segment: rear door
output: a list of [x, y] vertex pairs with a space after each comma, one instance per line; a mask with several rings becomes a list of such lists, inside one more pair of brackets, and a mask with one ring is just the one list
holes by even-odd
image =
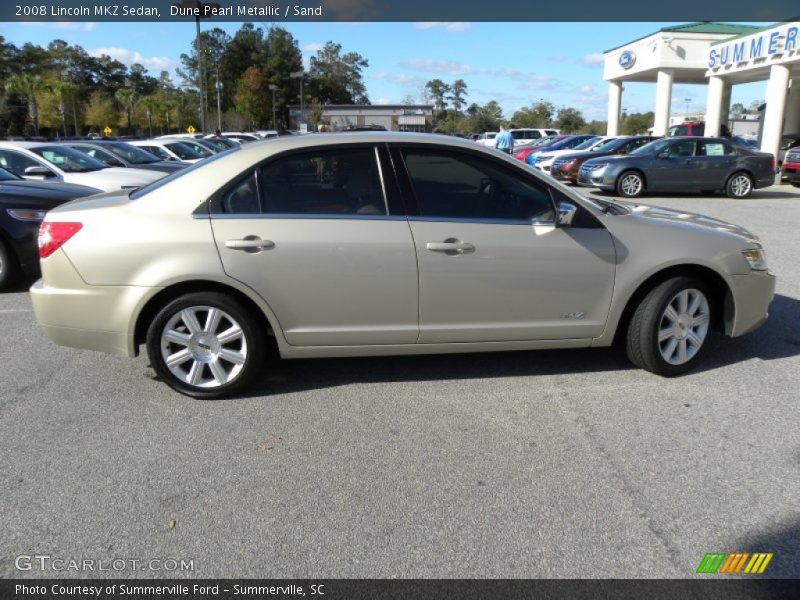
[[217, 247], [226, 273], [257, 291], [273, 309], [289, 344], [300, 346], [338, 346], [415, 343], [418, 335], [418, 287], [416, 255], [406, 216], [389, 213], [378, 149], [371, 145], [348, 145], [299, 150], [273, 158], [244, 173], [216, 195], [211, 204], [211, 220]]
[[736, 155], [732, 145], [719, 140], [700, 140], [697, 144], [697, 153], [694, 160], [697, 176], [697, 182], [701, 189], [714, 190], [724, 187], [726, 180], [736, 161]]
[[557, 191], [523, 168], [510, 166], [503, 160], [459, 149], [404, 146], [395, 148], [392, 156], [404, 182], [404, 196], [407, 200], [419, 267], [419, 295], [420, 343], [481, 342], [594, 338], [602, 333], [606, 323], [615, 276], [615, 249], [609, 232], [591, 217], [585, 225], [559, 229], [554, 222]]

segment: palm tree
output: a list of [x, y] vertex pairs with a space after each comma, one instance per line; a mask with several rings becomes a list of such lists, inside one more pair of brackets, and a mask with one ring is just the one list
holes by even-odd
[[[55, 95], [58, 101], [58, 109], [60, 114], [64, 136], [68, 136], [66, 121], [67, 105], [67, 101], [74, 96], [77, 91], [77, 86], [69, 81], [59, 79], [49, 82], [48, 89], [51, 93]], [[74, 102], [73, 109], [74, 111]]]
[[127, 123], [128, 129], [132, 134], [133, 125], [132, 123], [134, 110], [134, 106], [137, 96], [136, 91], [132, 88], [123, 87], [118, 89], [115, 93], [115, 99], [125, 108], [127, 116]]
[[28, 116], [32, 123], [35, 135], [39, 136], [39, 108], [36, 96], [46, 89], [45, 81], [40, 76], [27, 73], [20, 73], [10, 76], [5, 85], [6, 91], [13, 94], [17, 94], [26, 98], [28, 106]]
[[161, 94], [160, 103], [160, 107], [164, 110], [166, 124], [167, 134], [171, 133], [171, 113], [178, 108], [178, 102], [174, 95], [174, 94], [165, 92]]
[[159, 108], [160, 101], [156, 96], [152, 95], [144, 97], [139, 101], [139, 105], [145, 108], [148, 125], [149, 134], [152, 138], [153, 132], [152, 121], [153, 115]]

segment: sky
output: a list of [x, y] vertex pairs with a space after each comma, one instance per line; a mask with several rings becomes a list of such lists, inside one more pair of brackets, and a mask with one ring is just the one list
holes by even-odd
[[[398, 103], [409, 95], [420, 103], [425, 82], [436, 77], [450, 83], [460, 78], [468, 84], [467, 101], [482, 104], [496, 99], [508, 118], [516, 110], [542, 99], [552, 102], [556, 107], [571, 106], [581, 110], [587, 120], [606, 118], [607, 85], [602, 79], [602, 52], [651, 33], [670, 23], [310, 23], [274, 23], [288, 29], [299, 43], [305, 62], [328, 40], [342, 44], [343, 52], [356, 51], [370, 62], [363, 75], [371, 103]], [[91, 54], [105, 53], [127, 64], [140, 62], [154, 75], [165, 69], [178, 81], [174, 68], [180, 65], [180, 54], [188, 51], [195, 32], [194, 23], [16, 23], [0, 22], [0, 34], [18, 46], [28, 42], [44, 46], [55, 38], [80, 45]], [[673, 89], [673, 114], [705, 111], [706, 85], [675, 85]], [[621, 107], [630, 113], [654, 110], [655, 84], [633, 83], [626, 84]], [[765, 81], [734, 86], [732, 101], [747, 105], [764, 97]], [[229, 22], [209, 24], [203, 21], [203, 27], [219, 26], [232, 35], [242, 24]], [[256, 26], [269, 27], [271, 22], [256, 22]]]

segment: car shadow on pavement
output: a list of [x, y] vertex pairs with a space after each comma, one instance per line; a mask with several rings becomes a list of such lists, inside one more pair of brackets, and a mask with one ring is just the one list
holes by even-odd
[[[295, 360], [276, 361], [267, 367], [272, 373], [239, 398], [291, 393], [361, 383], [436, 381], [563, 375], [583, 373], [623, 371], [635, 369], [621, 348], [596, 348], [592, 349], [548, 350], [461, 354]], [[693, 373], [716, 369], [752, 359], [773, 360], [800, 355], [800, 300], [777, 294], [770, 308], [770, 318], [761, 328], [743, 337], [731, 339], [717, 335], [702, 362]]]
[[800, 579], [800, 522], [796, 521], [786, 526], [766, 533], [749, 535], [740, 540], [737, 548], [731, 548], [732, 551], [773, 553], [774, 555], [763, 575], [765, 577], [780, 579]]

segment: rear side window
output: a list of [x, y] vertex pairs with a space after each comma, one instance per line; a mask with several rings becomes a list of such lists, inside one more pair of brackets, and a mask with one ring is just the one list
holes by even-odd
[[700, 142], [698, 150], [698, 156], [722, 156], [734, 154], [733, 147], [722, 142]]
[[377, 158], [374, 148], [345, 148], [295, 154], [272, 161], [259, 169], [259, 180], [261, 207], [263, 213], [354, 215], [386, 215], [387, 211], [378, 169]]
[[461, 219], [529, 221], [552, 221], [554, 217], [553, 204], [546, 186], [535, 183], [492, 161], [467, 154], [411, 149], [403, 153], [407, 169], [412, 182], [420, 216]]

